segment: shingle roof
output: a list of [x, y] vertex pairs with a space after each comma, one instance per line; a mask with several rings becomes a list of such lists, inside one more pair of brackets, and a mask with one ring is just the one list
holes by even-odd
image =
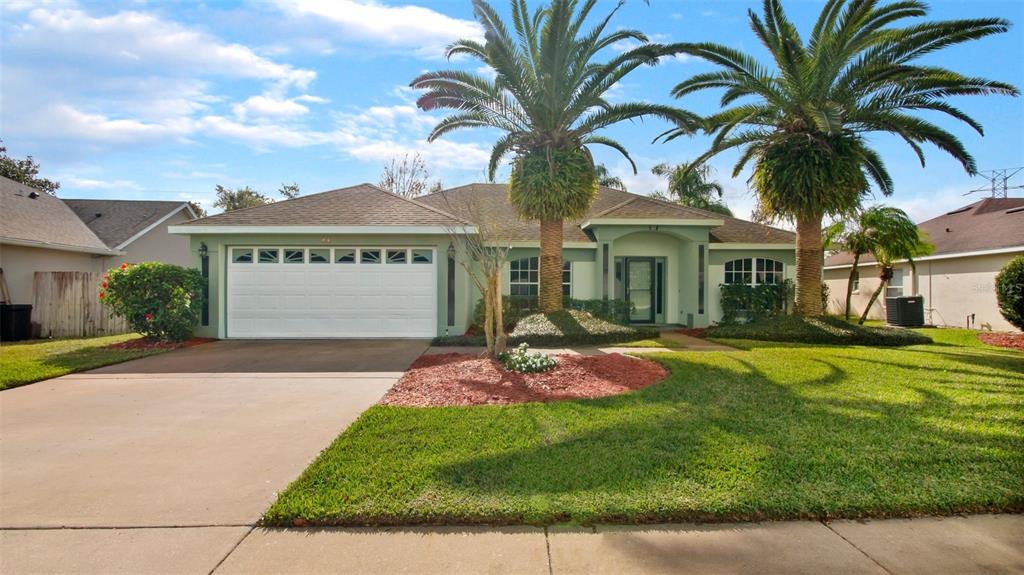
[[[1014, 247], [1024, 247], [1024, 198], [987, 198], [918, 224], [919, 229], [926, 233], [930, 242], [935, 246], [934, 255], [969, 252]], [[844, 252], [828, 256], [825, 266], [849, 265], [853, 262], [852, 254]], [[874, 258], [868, 255], [861, 258], [865, 262], [873, 262]]]
[[54, 249], [67, 249], [97, 253], [114, 253], [77, 216], [74, 211], [58, 198], [9, 179], [0, 177], [0, 241], [9, 240], [34, 244], [41, 244]]
[[362, 184], [305, 196], [255, 207], [236, 210], [207, 217], [183, 224], [187, 226], [220, 225], [273, 226], [300, 226], [319, 225], [342, 226], [434, 226], [461, 225], [467, 223], [439, 209], [389, 193], [371, 184]]
[[116, 247], [157, 222], [171, 213], [184, 208], [188, 204], [178, 201], [109, 200], [99, 199], [63, 199], [64, 203], [68, 205], [89, 228], [109, 247]]
[[[711, 228], [712, 243], [748, 243], [793, 244], [796, 236], [790, 232], [743, 220], [611, 188], [601, 187], [587, 215], [579, 220], [565, 222], [563, 229], [565, 242], [592, 242], [593, 238], [578, 226], [588, 220], [598, 218], [633, 219], [698, 219], [723, 220], [723, 225]], [[539, 223], [535, 221], [523, 221], [517, 217], [508, 200], [507, 185], [475, 183], [417, 198], [420, 202], [440, 208], [471, 221], [491, 227], [492, 234], [504, 241], [537, 241], [539, 237]]]

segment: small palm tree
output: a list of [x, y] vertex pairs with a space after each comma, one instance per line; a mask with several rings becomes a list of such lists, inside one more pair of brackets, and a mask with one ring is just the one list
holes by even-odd
[[[492, 181], [504, 157], [513, 155], [509, 200], [522, 218], [540, 221], [540, 270], [539, 307], [546, 312], [562, 308], [562, 265], [563, 219], [584, 216], [597, 192], [595, 168], [588, 146], [605, 145], [623, 154], [636, 172], [636, 167], [624, 146], [598, 132], [618, 122], [652, 116], [669, 120], [679, 133], [691, 132], [701, 125], [698, 117], [670, 106], [641, 102], [612, 104], [605, 99], [606, 92], [636, 68], [657, 63], [662, 47], [648, 43], [647, 36], [636, 30], [605, 31], [622, 2], [588, 29], [583, 28], [597, 0], [554, 0], [530, 13], [524, 0], [511, 0], [512, 31], [485, 0], [473, 0], [474, 15], [485, 31], [485, 41], [459, 40], [449, 47], [447, 56], [464, 55], [477, 59], [495, 71], [494, 79], [465, 71], [449, 70], [425, 73], [412, 81], [411, 87], [426, 90], [416, 103], [423, 110], [447, 109], [455, 111], [435, 126], [428, 139], [432, 141], [456, 129], [486, 127], [503, 131], [493, 147], [487, 174]], [[640, 43], [603, 63], [596, 61], [598, 53], [618, 42]]]
[[913, 257], [928, 251], [925, 238], [911, 219], [904, 211], [894, 207], [884, 206], [874, 206], [857, 212], [849, 218], [839, 220], [826, 228], [824, 243], [827, 249], [850, 252], [853, 256], [853, 260], [847, 287], [844, 312], [847, 320], [850, 316], [853, 286], [859, 277], [858, 265], [862, 255], [873, 254], [879, 262], [878, 255], [895, 254], [912, 261]]
[[625, 191], [627, 189], [622, 179], [612, 175], [604, 164], [599, 163], [595, 165], [595, 174], [599, 186], [608, 187]]
[[885, 290], [893, 276], [894, 268], [894, 262], [901, 260], [907, 260], [916, 274], [914, 258], [931, 253], [934, 248], [922, 235], [917, 234], [901, 238], [891, 238], [889, 242], [881, 243], [876, 243], [871, 251], [878, 263], [880, 284], [873, 293], [863, 311], [858, 323], [864, 325], [871, 308], [881, 293]]
[[[1009, 84], [960, 74], [936, 65], [915, 65], [920, 57], [954, 45], [1007, 31], [1010, 22], [997, 17], [915, 23], [898, 27], [906, 19], [926, 16], [928, 7], [918, 0], [901, 0], [882, 5], [878, 0], [829, 0], [825, 4], [806, 43], [786, 15], [779, 0], [763, 0], [763, 19], [750, 10], [749, 19], [754, 33], [772, 56], [772, 67], [762, 65], [752, 56], [727, 46], [710, 43], [683, 43], [666, 46], [666, 53], [695, 55], [717, 65], [722, 69], [696, 75], [673, 87], [675, 98], [707, 89], [725, 89], [720, 103], [726, 108], [706, 118], [706, 131], [715, 136], [709, 150], [694, 163], [698, 164], [728, 149], [741, 149], [734, 176], [753, 160], [751, 183], [767, 216], [795, 220], [797, 236], [795, 312], [805, 315], [821, 315], [822, 220], [825, 215], [842, 215], [856, 208], [870, 190], [869, 179], [886, 195], [892, 194], [893, 183], [880, 155], [864, 137], [873, 131], [893, 134], [905, 141], [924, 164], [923, 143], [930, 143], [959, 160], [969, 175], [976, 172], [975, 161], [955, 135], [914, 113], [924, 110], [946, 114], [982, 133], [982, 126], [947, 101], [950, 96], [995, 94], [1018, 95], [1018, 90]], [[667, 140], [685, 133], [672, 131], [663, 134]]]
[[712, 179], [713, 173], [711, 166], [706, 164], [694, 167], [687, 164], [671, 165], [664, 162], [653, 167], [651, 171], [654, 175], [668, 178], [667, 194], [654, 194], [655, 196], [684, 205], [731, 216], [732, 212], [723, 201], [724, 189], [720, 184]]

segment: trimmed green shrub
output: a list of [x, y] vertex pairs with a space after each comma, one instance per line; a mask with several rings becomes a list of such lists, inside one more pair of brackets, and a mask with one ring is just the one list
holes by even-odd
[[124, 264], [106, 272], [99, 297], [112, 313], [125, 318], [133, 330], [146, 336], [164, 341], [182, 341], [190, 337], [200, 318], [205, 280], [197, 270], [156, 262], [148, 262], [135, 265]]
[[[567, 298], [564, 302], [564, 307], [589, 313], [598, 318], [615, 323], [627, 324], [632, 305], [627, 300], [611, 299], [607, 300], [601, 299], [580, 300]], [[521, 318], [539, 312], [536, 296], [502, 296], [503, 319], [507, 328], [513, 329]], [[483, 298], [477, 301], [474, 311], [474, 324], [478, 326], [483, 324]]]
[[533, 346], [552, 347], [571, 345], [599, 345], [651, 338], [659, 336], [657, 330], [636, 328], [610, 322], [578, 310], [562, 310], [546, 314], [538, 313], [525, 317], [519, 322], [509, 336], [509, 345], [517, 345], [525, 342]]
[[787, 279], [780, 284], [765, 284], [754, 286], [743, 284], [720, 284], [721, 296], [722, 318], [720, 322], [723, 325], [732, 325], [742, 320], [749, 323], [756, 322], [786, 314], [793, 294], [793, 282]]
[[557, 359], [540, 352], [530, 352], [528, 344], [522, 343], [511, 351], [500, 354], [499, 359], [507, 370], [523, 373], [537, 373], [550, 370], [557, 366]]
[[932, 343], [932, 339], [913, 330], [883, 327], [879, 328], [859, 326], [845, 321], [839, 318], [821, 317], [781, 316], [751, 323], [718, 326], [708, 329], [707, 337], [727, 339], [743, 339], [767, 341], [819, 344], [883, 346], [900, 346]]
[[[659, 337], [657, 330], [646, 328], [636, 328], [607, 321], [586, 312], [572, 309], [555, 312], [550, 314], [534, 313], [522, 318], [508, 337], [507, 344], [511, 346], [527, 343], [532, 346], [555, 347], [578, 345], [601, 345]], [[433, 346], [484, 346], [483, 336], [467, 335], [435, 337], [432, 341]]]
[[998, 305], [1001, 313], [1007, 321], [1019, 329], [1024, 330], [1024, 255], [1016, 257], [1008, 262], [997, 275], [995, 280]]

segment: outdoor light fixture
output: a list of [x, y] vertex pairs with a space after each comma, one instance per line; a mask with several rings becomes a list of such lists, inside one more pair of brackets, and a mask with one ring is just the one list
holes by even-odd
[[453, 244], [449, 244], [447, 251], [447, 254], [450, 259], [454, 259], [455, 253], [455, 249]]
[[201, 244], [198, 250], [200, 257], [207, 257], [208, 253], [208, 246], [204, 243], [206, 242], [201, 242]]

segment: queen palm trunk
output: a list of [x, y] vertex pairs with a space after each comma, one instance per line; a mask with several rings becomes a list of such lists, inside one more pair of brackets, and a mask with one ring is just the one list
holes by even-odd
[[548, 219], [540, 221], [540, 248], [539, 291], [538, 304], [541, 311], [546, 313], [562, 309], [562, 269], [563, 221], [559, 219]]
[[872, 307], [880, 295], [886, 288], [893, 275], [893, 267], [886, 265], [882, 265], [880, 272], [880, 282], [878, 287], [873, 293], [862, 314], [858, 321], [859, 325], [863, 325], [866, 321]]
[[845, 319], [849, 320], [851, 312], [852, 295], [854, 282], [856, 281], [859, 276], [858, 266], [861, 255], [860, 253], [855, 253], [849, 278], [846, 292], [845, 307]]
[[822, 316], [822, 276], [823, 256], [821, 215], [818, 216], [801, 216], [796, 223], [796, 277], [795, 314], [805, 316]]

